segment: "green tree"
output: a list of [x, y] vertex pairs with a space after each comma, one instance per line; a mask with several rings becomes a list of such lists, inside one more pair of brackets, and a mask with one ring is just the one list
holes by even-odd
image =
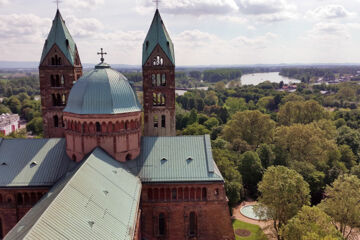
[[264, 171], [259, 157], [256, 152], [250, 151], [248, 151], [241, 155], [239, 166], [239, 170], [243, 178], [243, 182], [245, 187], [252, 193], [256, 193], [257, 184], [259, 183], [262, 177]]
[[20, 114], [21, 107], [21, 103], [19, 99], [15, 96], [11, 96], [8, 100], [7, 104], [10, 109], [12, 113], [16, 113]]
[[307, 124], [327, 117], [329, 115], [325, 111], [323, 107], [317, 102], [313, 100], [302, 102], [304, 101], [291, 101], [286, 103], [280, 107], [278, 114], [279, 123], [283, 125], [287, 125], [288, 126], [297, 123]]
[[355, 165], [353, 168], [352, 166], [351, 173], [351, 174], [357, 176], [360, 180], [360, 164]]
[[303, 205], [309, 205], [310, 202], [309, 187], [308, 183], [304, 181], [303, 177], [295, 171], [282, 166], [276, 166], [278, 167], [270, 166], [265, 172], [262, 180], [257, 187], [260, 194], [258, 201], [261, 207], [256, 209], [258, 215], [262, 214], [260, 209], [267, 209], [266, 214], [268, 217], [274, 221], [274, 229], [278, 235], [278, 239], [281, 239], [279, 234], [282, 226], [286, 225], [289, 220], [296, 215]]
[[350, 147], [347, 145], [341, 145], [339, 146], [339, 150], [341, 154], [341, 156], [340, 161], [344, 163], [346, 167], [346, 168], [350, 170], [356, 163], [356, 158]]
[[206, 121], [204, 123], [205, 126], [210, 130], [219, 125], [219, 122], [217, 118], [213, 117], [210, 118]]
[[352, 129], [346, 126], [343, 126], [338, 129], [337, 145], [346, 145], [350, 146], [354, 154], [357, 155], [360, 147], [360, 135], [359, 131]]
[[228, 97], [225, 102], [224, 106], [228, 111], [231, 117], [234, 113], [235, 113], [239, 111], [243, 111], [247, 110], [247, 105], [245, 99], [243, 98]]
[[254, 111], [247, 110], [243, 112], [238, 112], [234, 114], [232, 118], [225, 126], [223, 132], [223, 138], [231, 143], [235, 139], [242, 139], [255, 148], [262, 143], [268, 143], [273, 140], [275, 125], [275, 121], [271, 120], [269, 115], [264, 114], [256, 110]]
[[319, 208], [315, 207], [303, 206], [296, 216], [289, 220], [289, 221], [281, 230], [281, 235], [284, 240], [301, 240], [316, 239], [320, 240], [331, 239], [341, 239], [342, 237], [339, 231], [333, 226], [331, 217], [330, 217]]
[[270, 166], [274, 164], [275, 154], [273, 151], [271, 146], [267, 144], [261, 144], [256, 150], [257, 153], [261, 161], [263, 168], [265, 168], [265, 169]]
[[206, 127], [197, 123], [193, 123], [195, 124], [188, 125], [182, 132], [183, 135], [200, 135], [209, 134], [210, 132]]
[[11, 110], [9, 108], [2, 104], [0, 104], [0, 114], [7, 113], [11, 113]]
[[41, 117], [37, 117], [33, 119], [28, 123], [26, 127], [27, 131], [31, 131], [33, 134], [37, 135], [41, 135], [43, 131], [43, 122]]
[[328, 215], [334, 219], [334, 225], [343, 235], [347, 239], [349, 238], [354, 228], [360, 228], [360, 179], [353, 175], [341, 175], [334, 181], [332, 185], [326, 187], [325, 194], [325, 199], [321, 202], [320, 206]]

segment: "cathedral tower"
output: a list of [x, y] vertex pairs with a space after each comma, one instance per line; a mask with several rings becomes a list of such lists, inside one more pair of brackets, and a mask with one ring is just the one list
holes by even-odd
[[58, 9], [56, 15], [53, 21], [51, 29], [44, 45], [39, 68], [40, 88], [42, 111], [44, 133], [44, 137], [48, 138], [57, 137], [64, 137], [64, 131], [63, 110], [66, 104], [69, 93], [74, 83], [82, 74], [82, 67], [76, 44], [71, 36]]
[[169, 35], [161, 18], [159, 10], [156, 10], [153, 20], [143, 45], [142, 65], [143, 73], [144, 124], [144, 136], [176, 136], [175, 115], [175, 64], [174, 47]]

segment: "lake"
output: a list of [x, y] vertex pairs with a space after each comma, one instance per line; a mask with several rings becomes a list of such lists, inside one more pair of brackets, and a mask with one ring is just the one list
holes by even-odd
[[266, 73], [260, 73], [250, 74], [246, 74], [241, 77], [241, 81], [242, 85], [257, 85], [265, 81], [271, 81], [269, 82], [280, 83], [282, 80], [285, 84], [292, 83], [297, 83], [301, 82], [299, 80], [286, 77], [279, 75], [279, 72], [268, 72]]
[[[293, 83], [300, 83], [300, 80], [290, 78], [279, 75], [279, 72], [268, 72], [266, 73], [262, 73], [246, 74], [241, 77], [241, 81], [242, 85], [257, 85], [263, 82], [268, 81], [276, 83], [280, 83], [283, 80], [284, 84]], [[180, 95], [184, 95], [184, 93], [188, 91], [186, 90], [176, 90], [176, 94]], [[197, 89], [207, 90], [207, 87], [200, 87]]]

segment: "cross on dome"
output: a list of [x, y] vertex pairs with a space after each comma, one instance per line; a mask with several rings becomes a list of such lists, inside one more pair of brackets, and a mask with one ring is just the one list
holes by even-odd
[[101, 59], [100, 59], [103, 64], [104, 61], [104, 57], [103, 56], [108, 54], [105, 52], [103, 52], [103, 48], [101, 48], [101, 51], [97, 53], [97, 55], [101, 55]]

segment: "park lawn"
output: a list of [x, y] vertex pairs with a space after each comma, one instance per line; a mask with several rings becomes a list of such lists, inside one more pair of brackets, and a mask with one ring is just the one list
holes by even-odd
[[252, 224], [251, 224], [237, 220], [233, 220], [232, 224], [234, 230], [239, 229], [245, 229], [251, 232], [251, 235], [247, 237], [243, 237], [237, 236], [235, 233], [236, 239], [237, 240], [266, 240], [267, 238], [259, 226]]

